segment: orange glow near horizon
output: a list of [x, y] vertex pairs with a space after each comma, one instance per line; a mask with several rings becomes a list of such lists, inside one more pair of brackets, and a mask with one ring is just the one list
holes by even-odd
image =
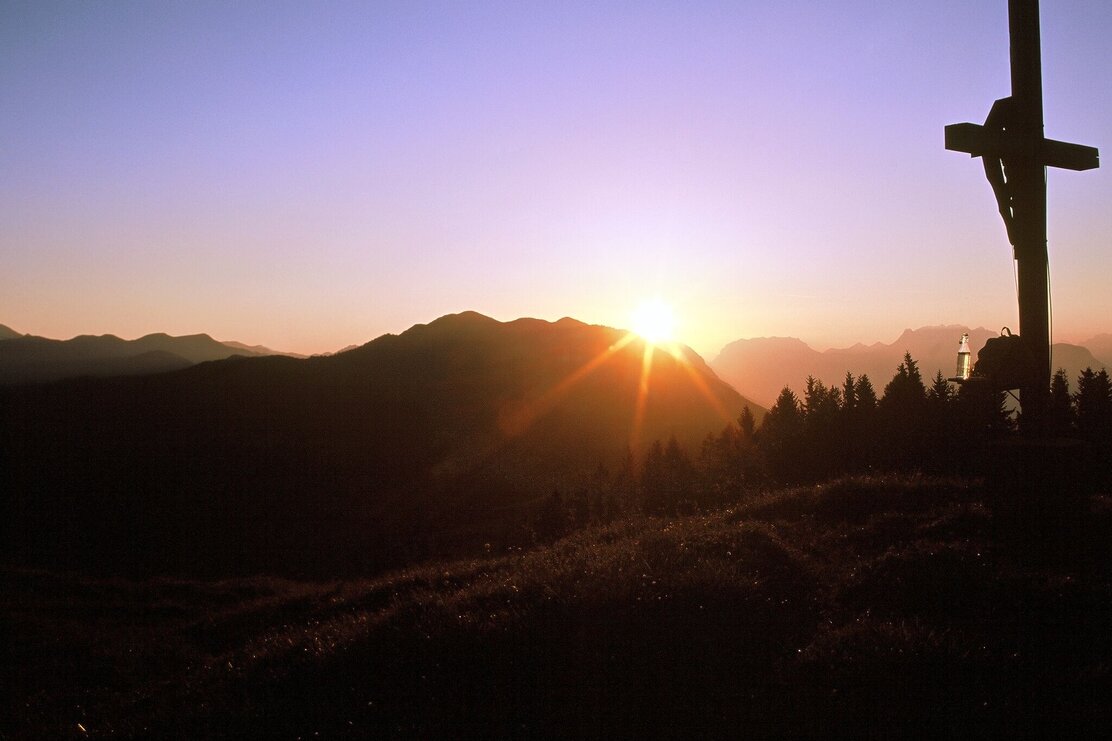
[[640, 439], [644, 420], [645, 409], [650, 385], [651, 369], [655, 347], [654, 343], [646, 341], [643, 355], [641, 372], [630, 433], [629, 447], [633, 451], [639, 450], [641, 441]]
[[529, 429], [535, 422], [553, 409], [572, 388], [633, 342], [640, 339], [644, 344], [639, 377], [630, 428], [629, 447], [636, 454], [641, 454], [648, 398], [651, 388], [653, 363], [658, 349], [670, 355], [683, 369], [692, 385], [726, 424], [732, 419], [699, 372], [689, 361], [679, 343], [668, 341], [653, 342], [642, 335], [631, 331], [622, 336], [619, 340], [572, 372], [534, 400], [503, 410], [499, 420], [499, 428], [506, 439], [519, 436]]
[[[1015, 327], [1016, 301], [1007, 235], [982, 172], [943, 148], [942, 126], [980, 114], [1009, 83], [1007, 2], [953, 3], [953, 12], [923, 13], [919, 3], [885, 3], [884, 28], [916, 29], [879, 55], [876, 3], [809, 3], [803, 23], [799, 3], [495, 3], [479, 0], [428, 15], [408, 3], [286, 3], [263, 24], [248, 3], [116, 3], [109, 14], [74, 3], [7, 3], [0, 15], [10, 35], [0, 49], [5, 91], [21, 105], [0, 120], [5, 176], [0, 215], [0, 323], [19, 333], [62, 339], [83, 335], [199, 334], [300, 354], [330, 353], [468, 309], [505, 321], [526, 317], [626, 327], [657, 344], [678, 338], [709, 360], [736, 339], [796, 336], [819, 350], [894, 341], [905, 328], [945, 325]], [[1048, 194], [1054, 261], [1054, 336], [1079, 345], [1112, 330], [1111, 251], [1107, 249], [1112, 181], [1105, 172], [1057, 176]], [[1112, 77], [1105, 74], [1112, 3], [1087, 2], [1048, 12], [1044, 49], [1047, 125], [1066, 139], [1091, 144], [1112, 141]], [[928, 203], [946, 218], [908, 218], [914, 203]], [[829, 80], [823, 65], [832, 58], [844, 73]], [[890, 161], [915, 162], [913, 179]]]
[[733, 421], [722, 405], [718, 398], [712, 393], [704, 377], [699, 374], [692, 365], [680, 351], [678, 346], [673, 344], [670, 351], [687, 373], [693, 385], [707, 401], [715, 412], [726, 424]]
[[587, 376], [636, 338], [634, 334], [628, 333], [617, 342], [573, 372], [532, 403], [503, 414], [499, 422], [499, 426], [503, 433], [513, 437], [520, 434], [530, 427], [534, 420], [551, 410], [574, 385]]

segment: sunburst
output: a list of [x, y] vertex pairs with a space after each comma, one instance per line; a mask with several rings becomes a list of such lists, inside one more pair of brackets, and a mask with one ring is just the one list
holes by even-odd
[[677, 324], [675, 313], [670, 304], [657, 297], [641, 302], [633, 312], [631, 316], [632, 328], [635, 333], [651, 344], [659, 344], [673, 341]]
[[501, 430], [507, 439], [521, 435], [540, 418], [552, 411], [573, 388], [601, 367], [607, 364], [626, 347], [639, 340], [643, 342], [641, 365], [632, 412], [628, 443], [631, 450], [639, 451], [644, 443], [643, 437], [646, 413], [652, 385], [652, 373], [659, 350], [670, 356], [684, 369], [688, 381], [726, 423], [730, 419], [700, 371], [692, 365], [683, 347], [674, 340], [677, 323], [676, 315], [670, 304], [658, 297], [642, 301], [630, 315], [632, 329], [604, 351], [593, 357], [544, 392], [529, 401], [503, 411], [500, 421]]

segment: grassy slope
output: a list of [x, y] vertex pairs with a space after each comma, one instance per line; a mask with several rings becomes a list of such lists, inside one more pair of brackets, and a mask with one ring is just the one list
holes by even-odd
[[193, 737], [224, 734], [453, 736], [475, 729], [496, 736], [819, 734], [851, 730], [856, 734], [1093, 731], [1112, 722], [1112, 506], [1098, 498], [1081, 534], [1036, 558], [1022, 537], [999, 535], [976, 487], [952, 481], [866, 479], [781, 492], [724, 512], [675, 520], [641, 520], [580, 533], [544, 549], [412, 569], [371, 581], [312, 584], [263, 579], [216, 582], [87, 580], [23, 571], [0, 572], [5, 622], [13, 627], [0, 658], [6, 688], [0, 736], [31, 737], [89, 732]]

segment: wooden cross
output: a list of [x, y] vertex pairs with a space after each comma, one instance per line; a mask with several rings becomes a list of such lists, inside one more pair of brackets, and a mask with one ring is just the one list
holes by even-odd
[[1044, 138], [1038, 0], [1009, 0], [1010, 61], [1012, 84], [1012, 96], [995, 102], [983, 126], [967, 122], [945, 126], [945, 148], [981, 157], [1012, 244], [1017, 265], [1020, 335], [1031, 362], [1030, 380], [1021, 389], [1023, 427], [1034, 432], [1044, 430], [1051, 374], [1045, 168], [1049, 166], [1074, 170], [1086, 170], [1099, 167], [1098, 149]]

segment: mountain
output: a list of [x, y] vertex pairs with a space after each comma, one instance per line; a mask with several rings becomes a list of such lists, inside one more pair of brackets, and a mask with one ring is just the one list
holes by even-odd
[[735, 419], [747, 403], [759, 418], [765, 412], [722, 382], [698, 356], [686, 348], [676, 356], [658, 349], [647, 359], [645, 343], [617, 330], [565, 319], [552, 323], [527, 318], [505, 324], [472, 312], [445, 317], [336, 355], [298, 359], [278, 356], [229, 358], [159, 375], [102, 379], [87, 378], [0, 390], [0, 459], [12, 464], [0, 470], [2, 539], [9, 558], [25, 563], [195, 572], [373, 570], [410, 561], [417, 555], [450, 552], [519, 530], [541, 501], [558, 489], [569, 492], [583, 486], [601, 464], [612, 476], [622, 469], [631, 448], [637, 455], [653, 440], [674, 437], [690, 450]]
[[1091, 368], [1098, 371], [1109, 366], [1100, 359], [1086, 347], [1064, 343], [1055, 343], [1052, 347], [1052, 365], [1055, 370], [1061, 368], [1066, 370], [1073, 391], [1077, 391], [1076, 382], [1079, 375], [1085, 368]]
[[1089, 349], [1096, 358], [1106, 367], [1112, 367], [1112, 334], [1104, 333], [1095, 336], [1082, 343], [1082, 346]]
[[130, 341], [111, 335], [92, 336], [84, 335], [67, 340], [59, 340], [27, 335], [0, 340], [0, 385], [33, 382], [42, 382], [84, 376], [136, 375], [181, 369], [197, 363], [227, 358], [233, 355], [254, 355], [259, 353], [243, 347], [218, 342], [205, 334], [174, 337], [159, 332]]
[[21, 334], [13, 330], [8, 326], [0, 324], [0, 340], [14, 339], [22, 336]]
[[[801, 395], [808, 374], [828, 385], [841, 384], [847, 371], [855, 376], [868, 375], [879, 395], [893, 376], [905, 353], [910, 352], [927, 384], [939, 369], [947, 378], [955, 373], [957, 349], [962, 332], [968, 332], [974, 359], [987, 340], [999, 333], [983, 328], [970, 329], [957, 324], [905, 330], [896, 341], [890, 344], [878, 343], [868, 346], [859, 343], [848, 348], [817, 351], [800, 340], [792, 338], [765, 338], [741, 339], [726, 345], [710, 365], [719, 375], [742, 393], [764, 405], [771, 405], [785, 384]], [[1072, 384], [1085, 367], [1101, 368], [1105, 365], [1082, 347], [1060, 343], [1053, 346], [1053, 366], [1066, 368]]]
[[304, 358], [309, 356], [301, 354], [274, 350], [265, 346], [259, 345], [248, 345], [244, 343], [232, 341], [223, 341], [221, 344], [233, 349], [242, 351], [246, 354], [253, 355], [281, 355], [296, 358]]

